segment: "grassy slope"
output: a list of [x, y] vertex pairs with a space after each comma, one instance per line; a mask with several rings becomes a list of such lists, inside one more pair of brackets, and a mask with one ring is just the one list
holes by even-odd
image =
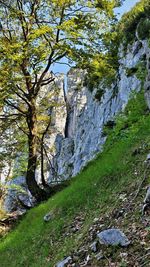
[[[119, 198], [120, 192], [126, 192], [129, 197], [134, 190], [143, 178], [144, 168], [143, 162], [150, 148], [150, 117], [147, 113], [142, 94], [139, 94], [138, 97], [130, 101], [126, 109], [125, 116], [118, 118], [117, 126], [112, 130], [105, 129], [109, 132], [109, 137], [105, 146], [104, 152], [93, 161], [89, 163], [87, 167], [74, 179], [67, 188], [57, 194], [46, 202], [30, 210], [25, 217], [19, 224], [0, 244], [0, 257], [1, 267], [34, 266], [32, 267], [53, 266], [59, 260], [66, 256], [70, 255], [73, 250], [78, 250], [83, 244], [87, 242], [89, 228], [92, 224], [95, 217], [103, 216], [107, 214], [107, 221], [104, 222], [105, 226], [110, 226], [109, 219], [112, 223], [112, 211], [119, 208], [121, 204]], [[83, 224], [80, 230], [76, 233], [65, 235], [69, 230], [69, 226], [79, 214], [83, 219]], [[43, 222], [43, 216], [50, 211], [53, 213], [53, 219], [47, 223]], [[121, 226], [126, 233], [128, 227], [125, 225], [129, 223], [131, 218], [126, 218]], [[140, 216], [140, 211], [136, 210], [136, 217], [138, 222]], [[145, 191], [142, 195], [137, 197], [142, 201]], [[94, 260], [92, 266], [100, 266]], [[137, 150], [137, 155], [133, 156], [132, 153]], [[104, 261], [103, 266], [107, 266], [108, 263]]]

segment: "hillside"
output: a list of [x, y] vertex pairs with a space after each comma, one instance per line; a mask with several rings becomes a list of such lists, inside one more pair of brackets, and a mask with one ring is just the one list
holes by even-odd
[[[11, 266], [11, 267], [30, 266], [54, 266], [59, 261], [71, 255], [74, 262], [66, 266], [145, 266], [149, 267], [149, 243], [150, 239], [149, 224], [149, 217], [146, 216], [142, 217], [142, 205], [146, 190], [146, 187], [150, 181], [148, 165], [144, 163], [150, 148], [150, 118], [142, 92], [130, 100], [123, 115], [118, 116], [116, 125], [113, 129], [108, 126], [104, 128], [108, 134], [108, 138], [103, 153], [98, 156], [94, 161], [90, 162], [84, 170], [76, 177], [71, 181], [69, 186], [41, 205], [30, 210], [15, 229], [5, 238], [1, 241], [0, 250], [0, 261], [2, 267]], [[96, 239], [96, 235], [99, 231], [113, 227], [121, 229], [127, 236], [131, 242], [130, 246], [126, 248], [114, 247], [99, 245], [96, 253], [91, 251], [90, 246]], [[47, 222], [43, 221], [43, 216], [50, 211], [52, 215], [51, 221]], [[103, 257], [98, 262], [98, 256], [95, 256], [102, 250]]]
[[[61, 29], [68, 40], [68, 44], [56, 45], [56, 55], [67, 56], [63, 52], [65, 48], [74, 59], [74, 49], [69, 51], [69, 26], [71, 37], [77, 38], [78, 25], [82, 32], [83, 21], [80, 12], [75, 15], [71, 8], [71, 23], [68, 16], [68, 11], [64, 12], [65, 0], [57, 1], [53, 0], [53, 7], [55, 12], [59, 7], [62, 13], [58, 12], [57, 16], [64, 16], [68, 20], [66, 25], [61, 17], [59, 26], [53, 32], [44, 25], [40, 30], [38, 22], [36, 31], [34, 23], [29, 42], [36, 46], [41, 37], [40, 50], [36, 49], [28, 52], [32, 59], [47, 57], [45, 53], [40, 55], [44, 51], [43, 46], [52, 50], [48, 66], [39, 78], [37, 73], [42, 70], [43, 62], [36, 69], [36, 63], [31, 74], [32, 64], [23, 72], [19, 64], [14, 67], [18, 58], [17, 54], [23, 46], [13, 45], [5, 56], [15, 62], [8, 67], [13, 72], [11, 78], [18, 82], [22, 87], [17, 86], [16, 92], [6, 74], [1, 86], [8, 90], [6, 94], [2, 94], [2, 102], [12, 106], [7, 109], [4, 104], [1, 114], [2, 120], [0, 186], [0, 250], [0, 267], [140, 267], [150, 267], [150, 261], [150, 29], [150, 5], [149, 0], [142, 0], [129, 12], [125, 14], [117, 25], [112, 24], [112, 29], [103, 36], [103, 40], [107, 53], [94, 53], [95, 38], [87, 35], [91, 43], [91, 55], [86, 51], [78, 51], [76, 66], [71, 68], [65, 79], [63, 74], [55, 75], [49, 71], [49, 66], [57, 58], [51, 47], [54, 41], [49, 39], [50, 33], [57, 43]], [[30, 8], [34, 12], [32, 1], [23, 1], [24, 9], [23, 16], [29, 15]], [[112, 7], [109, 0], [107, 7], [100, 2], [100, 9], [103, 14], [105, 8], [110, 16]], [[47, 13], [47, 7], [40, 5], [41, 11], [39, 19]], [[10, 7], [10, 19], [18, 19], [17, 15]], [[4, 50], [9, 37], [4, 35], [0, 42], [5, 41], [3, 45]], [[93, 32], [98, 34], [100, 27], [93, 24]], [[146, 210], [144, 210], [146, 191], [148, 194]], [[49, 11], [55, 21], [55, 15], [49, 5]], [[14, 106], [18, 108], [17, 114], [10, 109]], [[34, 119], [30, 126], [36, 126], [28, 128], [31, 117]], [[35, 142], [29, 144], [31, 136]], [[34, 85], [30, 87], [33, 82], [32, 76], [35, 80]], [[4, 73], [8, 74], [6, 70], [4, 65]], [[83, 7], [83, 14], [87, 12]], [[91, 32], [87, 26], [87, 33]], [[11, 56], [11, 49], [15, 56]], [[79, 47], [75, 40], [75, 46]], [[22, 115], [19, 114], [21, 108]]]

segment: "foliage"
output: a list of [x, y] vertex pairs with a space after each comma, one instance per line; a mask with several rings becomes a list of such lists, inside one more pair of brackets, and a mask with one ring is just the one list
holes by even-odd
[[129, 77], [135, 74], [136, 74], [138, 68], [137, 67], [136, 65], [135, 67], [129, 68], [126, 69], [126, 73], [127, 77]]
[[143, 91], [142, 91], [137, 94], [133, 93], [133, 95], [131, 95], [131, 99], [129, 100], [128, 104], [123, 113], [118, 115], [115, 120], [115, 125], [116, 125], [113, 129], [107, 126], [105, 126], [104, 130], [104, 134], [108, 134], [111, 136], [111, 140], [116, 141], [121, 138], [124, 137], [124, 138], [128, 138], [128, 136], [129, 132], [136, 131], [137, 131], [136, 126], [136, 122], [139, 121], [139, 117], [142, 123], [142, 118], [144, 118], [147, 113], [147, 107], [145, 102], [144, 93]]
[[145, 39], [149, 39], [150, 37], [150, 19], [148, 18], [142, 18], [139, 23], [137, 29], [138, 35], [141, 40]]
[[133, 75], [137, 75], [136, 76], [142, 83], [143, 86], [146, 78], [147, 72], [147, 68], [146, 64], [147, 64], [145, 56], [143, 58], [141, 58], [140, 62], [138, 64], [137, 63], [135, 67], [131, 68], [127, 68], [126, 70], [126, 74], [128, 77]]
[[[102, 82], [103, 86], [103, 87], [110, 86], [114, 80], [116, 73], [116, 69], [114, 66], [114, 65], [116, 61], [115, 57], [112, 57], [109, 53], [105, 54], [103, 54], [101, 53], [94, 56], [91, 62], [89, 62], [87, 70], [88, 70], [88, 73], [86, 77], [85, 78], [85, 85], [87, 85], [90, 91], [91, 91], [99, 86], [100, 82]], [[99, 95], [103, 94], [103, 90], [99, 89]], [[113, 60], [113, 65], [112, 63]], [[99, 97], [98, 98], [99, 100]]]
[[[41, 174], [43, 187], [45, 183], [43, 170], [44, 168], [44, 139], [46, 135], [50, 130], [52, 125], [51, 120], [51, 114], [53, 108], [60, 105], [57, 101], [57, 90], [55, 84], [56, 77], [52, 72], [53, 65], [60, 62], [62, 58], [68, 59], [68, 63], [76, 62], [77, 66], [85, 68], [88, 60], [90, 60], [102, 50], [102, 35], [109, 26], [110, 22], [114, 19], [113, 8], [120, 3], [114, 0], [110, 1], [106, 0], [99, 1], [95, 0], [91, 1], [59, 0], [48, 1], [38, 0], [14, 0], [12, 1], [0, 1], [0, 16], [1, 20], [0, 37], [0, 96], [2, 127], [6, 127], [4, 133], [9, 129], [15, 125], [22, 134], [26, 136], [28, 151], [27, 182], [29, 189], [36, 198], [40, 197], [41, 192], [36, 183], [35, 176], [35, 172], [37, 165], [37, 159], [38, 151], [41, 151]], [[48, 90], [41, 99], [42, 89], [50, 84]], [[15, 137], [16, 142], [20, 143], [19, 138]]]
[[[89, 72], [86, 79], [86, 83], [89, 87], [91, 91], [93, 88], [97, 88], [100, 82], [103, 81], [104, 83], [104, 87], [107, 87], [111, 85], [115, 78], [118, 66], [118, 48], [120, 45], [120, 43], [123, 43], [125, 49], [129, 43], [132, 43], [136, 37], [136, 29], [138, 33], [140, 39], [149, 38], [150, 24], [149, 20], [150, 16], [150, 4], [148, 0], [142, 0], [136, 4], [132, 9], [121, 18], [120, 22], [116, 24], [115, 20], [113, 21], [109, 32], [106, 31], [103, 37], [103, 44], [105, 44], [105, 48], [107, 52], [104, 54], [100, 53], [95, 56], [89, 64], [88, 62], [89, 68]], [[127, 75], [130, 76], [136, 72], [136, 67], [138, 70], [138, 76], [143, 79], [145, 77], [141, 77], [143, 70], [143, 76], [145, 76], [145, 71], [142, 66], [137, 66], [134, 68], [127, 70]], [[97, 99], [100, 99], [102, 94], [103, 94], [103, 90], [99, 89], [98, 91], [98, 95]]]
[[[120, 34], [120, 40], [124, 41], [124, 44], [128, 45], [126, 44], [133, 42], [133, 41], [135, 38], [135, 33], [138, 25], [141, 20], [141, 26], [144, 25], [149, 26], [148, 19], [150, 15], [150, 4], [149, 0], [142, 0], [136, 4], [129, 12], [124, 15], [123, 16], [118, 26], [117, 25], [118, 31], [119, 36]], [[149, 29], [144, 29], [141, 27], [143, 31], [144, 35], [147, 34], [147, 30]]]
[[144, 84], [146, 77], [147, 73], [148, 75], [147, 71], [146, 60], [142, 60], [141, 58], [141, 60], [137, 66], [137, 70], [136, 75], [139, 80], [141, 80], [142, 84]]
[[[16, 229], [5, 238], [1, 243], [1, 248], [0, 258], [2, 267], [9, 265], [10, 267], [29, 266], [53, 266], [67, 255], [71, 254], [73, 250], [78, 250], [82, 244], [83, 238], [89, 234], [89, 229], [94, 218], [101, 216], [103, 219], [105, 214], [116, 206], [120, 212], [120, 205], [119, 196], [120, 192], [126, 193], [134, 182], [137, 189], [137, 183], [143, 179], [144, 168], [143, 163], [149, 150], [150, 142], [150, 116], [146, 114], [143, 101], [144, 97], [142, 93], [131, 99], [127, 107], [124, 115], [130, 126], [128, 129], [128, 134], [119, 134], [127, 129], [123, 130], [120, 121], [117, 122], [115, 133], [109, 135], [103, 152], [93, 161], [75, 178], [71, 181], [69, 187], [58, 193], [46, 202], [28, 212], [28, 213]], [[71, 236], [62, 235], [67, 228], [80, 213], [85, 217], [84, 226], [78, 233]], [[143, 149], [142, 155], [132, 156], [134, 149], [147, 143], [147, 148]], [[43, 216], [49, 211], [54, 215], [53, 219], [46, 224], [43, 220]], [[135, 169], [138, 170], [138, 176], [135, 175]], [[140, 222], [140, 213], [136, 219]], [[134, 208], [131, 211], [133, 217]], [[128, 221], [126, 221], [128, 227], [129, 229]], [[112, 223], [113, 217], [110, 218]], [[117, 137], [113, 138], [114, 134]], [[109, 220], [107, 219], [104, 223]], [[142, 195], [141, 202], [143, 197]]]

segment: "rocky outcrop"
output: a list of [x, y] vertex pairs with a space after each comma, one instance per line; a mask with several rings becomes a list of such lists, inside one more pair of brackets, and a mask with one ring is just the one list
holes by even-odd
[[[45, 177], [48, 183], [55, 183], [69, 178], [78, 174], [85, 165], [96, 156], [97, 153], [102, 151], [107, 137], [104, 133], [104, 126], [108, 124], [113, 126], [114, 122], [114, 117], [118, 114], [123, 111], [129, 100], [132, 94], [140, 91], [142, 87], [145, 87], [145, 97], [150, 109], [150, 66], [149, 62], [150, 58], [150, 50], [148, 46], [148, 41], [142, 41], [138, 40], [131, 45], [130, 44], [125, 52], [123, 46], [120, 46], [119, 53], [119, 67], [117, 76], [115, 82], [110, 86], [104, 88], [103, 81], [99, 84], [98, 88], [94, 88], [92, 93], [84, 83], [85, 72], [77, 69], [71, 69], [68, 74], [67, 79], [67, 93], [64, 89], [64, 76], [60, 75], [55, 82], [54, 88], [45, 87], [38, 101], [41, 101], [44, 94], [50, 93], [50, 107], [49, 111], [52, 118], [50, 129], [46, 135], [44, 141], [46, 153], [45, 154], [44, 163]], [[144, 62], [145, 74], [143, 82], [138, 75], [138, 71], [139, 65]], [[36, 175], [38, 181], [40, 184], [40, 164], [39, 166]], [[96, 96], [98, 91], [103, 91], [104, 93], [99, 100]], [[56, 89], [57, 93], [53, 95], [51, 95]], [[52, 102], [57, 103], [54, 106]]]
[[6, 183], [7, 191], [6, 195], [5, 195], [3, 207], [6, 212], [10, 213], [17, 210], [23, 213], [25, 212], [27, 208], [29, 208], [33, 207], [35, 203], [35, 199], [32, 196], [30, 192], [27, 187], [26, 180], [24, 176], [21, 176], [11, 180]]
[[[120, 59], [119, 61], [120, 65], [115, 84], [108, 88], [105, 88], [104, 93], [100, 100], [95, 99], [97, 90], [103, 89], [103, 84], [99, 83], [99, 87], [90, 92], [87, 87], [83, 85], [84, 72], [79, 70], [73, 69], [68, 73], [68, 89], [66, 97], [67, 113], [66, 121], [65, 138], [56, 138], [56, 154], [53, 163], [58, 175], [59, 179], [66, 179], [77, 174], [87, 163], [89, 161], [94, 158], [97, 153], [103, 150], [103, 146], [106, 140], [106, 137], [103, 133], [104, 125], [112, 121], [119, 112], [123, 111], [128, 102], [133, 92], [138, 92], [141, 88], [141, 82], [133, 71], [144, 57], [147, 50], [138, 40], [132, 45], [128, 46], [128, 49], [125, 53], [122, 46], [120, 49], [119, 54]], [[131, 69], [131, 75], [127, 74]]]

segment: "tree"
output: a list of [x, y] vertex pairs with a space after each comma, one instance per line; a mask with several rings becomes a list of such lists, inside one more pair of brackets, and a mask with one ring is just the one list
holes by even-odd
[[54, 63], [60, 62], [62, 58], [68, 59], [68, 64], [74, 61], [81, 67], [86, 65], [86, 60], [103, 49], [102, 35], [106, 29], [110, 29], [109, 22], [114, 18], [113, 9], [118, 2], [114, 0], [111, 1], [105, 0], [18, 0], [8, 1], [0, 0], [0, 18], [1, 22], [0, 27], [0, 88], [1, 108], [2, 112], [1, 119], [7, 119], [11, 123], [16, 123], [18, 128], [26, 135], [28, 144], [28, 162], [26, 180], [30, 192], [39, 200], [45, 198], [45, 191], [40, 188], [35, 179], [35, 174], [37, 163], [37, 154], [40, 138], [41, 150], [41, 156], [43, 153], [42, 143], [46, 132], [50, 126], [50, 119], [46, 120], [45, 127], [41, 136], [38, 129], [38, 108], [37, 100], [42, 87], [53, 83], [55, 78], [51, 71]]

